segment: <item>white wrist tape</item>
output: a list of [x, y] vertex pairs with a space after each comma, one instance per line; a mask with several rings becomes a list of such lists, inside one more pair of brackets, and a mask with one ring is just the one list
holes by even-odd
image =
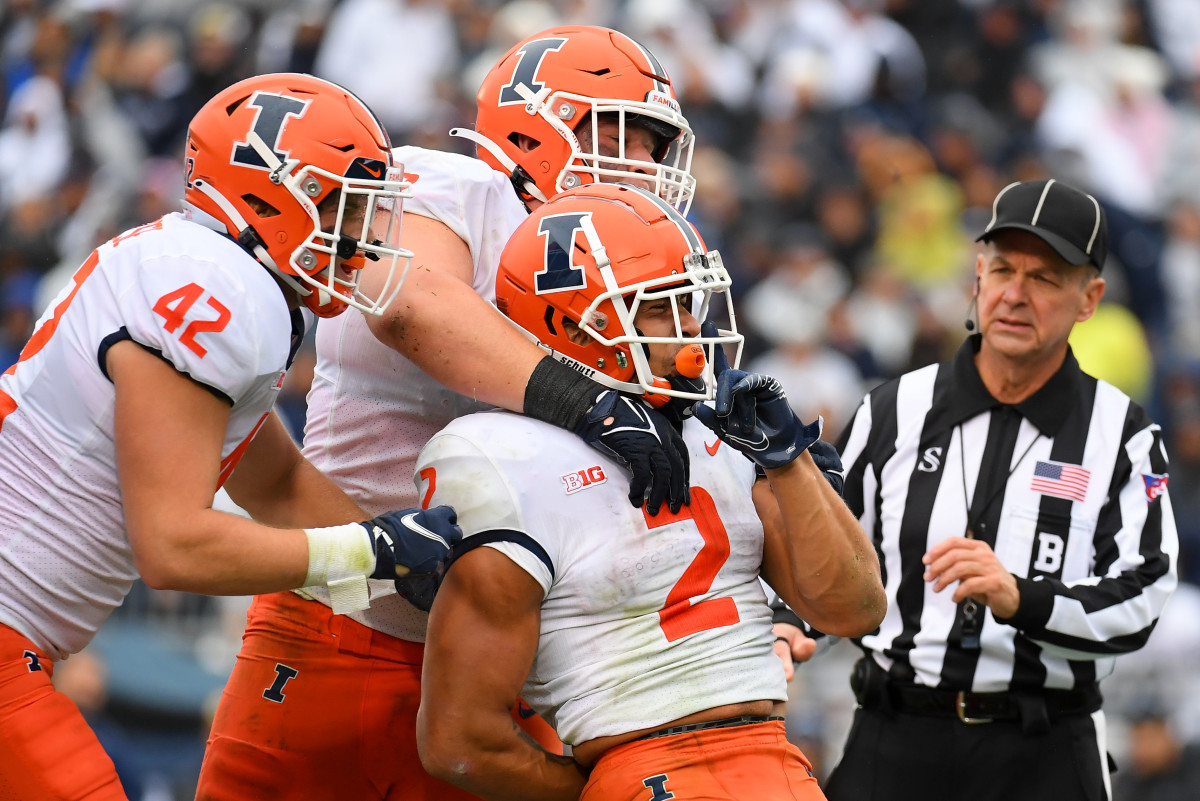
[[309, 564], [304, 586], [328, 586], [333, 613], [340, 614], [366, 609], [369, 605], [369, 592], [366, 578], [375, 568], [376, 560], [372, 541], [365, 527], [357, 523], [304, 530], [308, 538]]

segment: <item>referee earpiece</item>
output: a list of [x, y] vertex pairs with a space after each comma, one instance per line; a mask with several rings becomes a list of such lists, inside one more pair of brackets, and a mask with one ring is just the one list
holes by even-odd
[[975, 288], [964, 322], [965, 329], [969, 332], [973, 332], [977, 326], [975, 322], [972, 318], [973, 314], [977, 317], [977, 301], [979, 290], [979, 281], [977, 277]]

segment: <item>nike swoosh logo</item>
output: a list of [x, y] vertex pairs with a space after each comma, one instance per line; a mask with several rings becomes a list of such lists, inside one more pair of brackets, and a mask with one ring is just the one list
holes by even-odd
[[402, 517], [402, 524], [410, 530], [420, 535], [440, 543], [443, 547], [450, 548], [449, 543], [442, 537], [421, 525], [415, 521], [417, 513], [411, 513]]
[[375, 178], [379, 178], [382, 174], [382, 167], [374, 169], [370, 168], [365, 162], [360, 166], [362, 166], [364, 170]]
[[530, 707], [523, 702], [518, 702], [517, 709], [518, 715], [523, 719], [529, 719], [536, 715], [536, 712]]
[[705, 448], [710, 456], [715, 456], [720, 446], [722, 441], [718, 438], [714, 443], [710, 445], [705, 442]]
[[661, 439], [658, 433], [649, 417], [648, 411], [638, 403], [633, 402], [626, 398], [621, 398], [620, 402], [625, 404], [634, 414], [642, 424], [641, 428], [631, 425], [616, 427], [604, 433], [601, 437], [628, 431], [649, 434], [661, 443]]
[[726, 432], [727, 437], [737, 443], [756, 451], [764, 450], [769, 444], [765, 435], [761, 430], [757, 432], [758, 434], [758, 439], [752, 440], [737, 436], [730, 433]]

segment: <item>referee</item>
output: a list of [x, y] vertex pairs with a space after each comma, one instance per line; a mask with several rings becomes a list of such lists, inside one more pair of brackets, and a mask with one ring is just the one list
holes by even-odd
[[1094, 197], [1052, 179], [1011, 184], [997, 195], [976, 264], [973, 333], [951, 360], [908, 373], [867, 395], [838, 445], [846, 466], [845, 499], [877, 546], [890, 607], [878, 631], [861, 639], [863, 654], [851, 680], [859, 703], [841, 762], [830, 776], [826, 792], [829, 800], [1097, 801], [1111, 796], [1099, 680], [1111, 673], [1115, 656], [1143, 646], [1176, 582], [1177, 537], [1167, 487], [1167, 461], [1159, 427], [1121, 391], [1082, 372], [1067, 343], [1072, 326], [1091, 317], [1103, 294], [1107, 232], [1104, 214]]

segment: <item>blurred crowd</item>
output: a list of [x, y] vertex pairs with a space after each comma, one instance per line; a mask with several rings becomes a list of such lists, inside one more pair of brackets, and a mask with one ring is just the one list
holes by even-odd
[[[988, 222], [992, 197], [1010, 181], [1055, 176], [1095, 194], [1108, 212], [1111, 239], [1106, 302], [1093, 320], [1078, 327], [1071, 342], [1085, 369], [1120, 386], [1161, 421], [1172, 462], [1170, 486], [1181, 537], [1181, 576], [1200, 583], [1200, 5], [1194, 0], [357, 0], [194, 2], [190, 0], [6, 0], [0, 20], [0, 371], [16, 360], [34, 322], [93, 247], [120, 231], [177, 209], [182, 191], [182, 144], [188, 119], [217, 90], [250, 74], [287, 70], [313, 73], [352, 88], [382, 117], [395, 141], [471, 153], [471, 145], [446, 133], [474, 119], [474, 92], [492, 63], [518, 39], [557, 23], [582, 22], [619, 28], [648, 46], [667, 67], [698, 140], [693, 169], [700, 185], [690, 217], [734, 274], [739, 326], [748, 337], [744, 364], [779, 377], [802, 418], [825, 415], [827, 438], [835, 438], [865, 392], [881, 380], [945, 357], [960, 344], [973, 281], [973, 237]], [[1171, 697], [1152, 701], [1130, 693], [1126, 707], [1131, 722], [1179, 705]], [[299, 430], [307, 383], [293, 375], [282, 410]], [[1200, 734], [1183, 731], [1176, 745]]]

